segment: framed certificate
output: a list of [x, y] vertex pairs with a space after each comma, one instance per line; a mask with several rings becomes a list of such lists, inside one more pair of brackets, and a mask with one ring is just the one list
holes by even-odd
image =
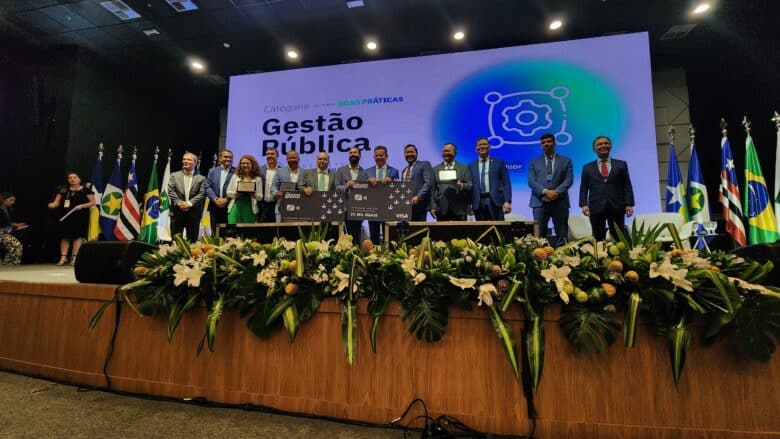
[[456, 170], [452, 169], [448, 170], [439, 170], [438, 173], [438, 177], [439, 181], [445, 182], [449, 182], [451, 181], [453, 182], [457, 180], [457, 174]]
[[282, 192], [287, 192], [296, 191], [297, 189], [297, 184], [293, 182], [280, 182], [279, 191]]
[[239, 180], [237, 184], [237, 188], [236, 191], [240, 193], [252, 193], [256, 192], [256, 182], [254, 181], [243, 181]]

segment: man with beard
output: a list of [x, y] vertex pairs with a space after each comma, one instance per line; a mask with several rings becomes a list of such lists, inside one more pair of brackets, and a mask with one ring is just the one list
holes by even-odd
[[432, 168], [429, 161], [417, 161], [418, 153], [416, 146], [412, 144], [408, 144], [404, 149], [404, 155], [408, 165], [402, 172], [402, 180], [411, 182], [412, 186], [413, 195], [410, 201], [412, 208], [412, 221], [427, 221], [427, 212], [430, 207], [432, 187], [434, 181]]
[[349, 149], [348, 154], [349, 164], [341, 167], [335, 172], [335, 184], [337, 192], [343, 195], [345, 200], [345, 226], [348, 234], [352, 236], [353, 240], [353, 244], [361, 244], [362, 220], [351, 220], [347, 219], [349, 210], [349, 200], [352, 189], [356, 181], [367, 181], [368, 177], [365, 171], [359, 164], [361, 152], [358, 147], [353, 146]]

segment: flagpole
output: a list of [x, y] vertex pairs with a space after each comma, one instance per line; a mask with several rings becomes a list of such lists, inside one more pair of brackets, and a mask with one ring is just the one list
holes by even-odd
[[774, 123], [776, 128], [776, 149], [775, 164], [774, 193], [774, 210], [777, 226], [777, 230], [780, 231], [780, 114], [778, 111], [774, 111], [773, 117], [769, 120]]

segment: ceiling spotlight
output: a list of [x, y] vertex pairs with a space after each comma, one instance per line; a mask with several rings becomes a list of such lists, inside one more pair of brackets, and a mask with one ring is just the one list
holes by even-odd
[[195, 59], [191, 60], [189, 64], [192, 69], [198, 72], [202, 71], [205, 69], [205, 65], [202, 61]]
[[561, 28], [563, 23], [562, 22], [562, 21], [557, 19], [550, 22], [549, 27], [550, 30], [556, 30]]
[[286, 54], [288, 58], [293, 59], [297, 59], [299, 56], [298, 52], [295, 50], [291, 50], [288, 50]]
[[370, 40], [371, 41], [367, 41], [365, 45], [366, 49], [370, 50], [372, 51], [377, 49], [378, 47], [378, 45], [376, 41]]
[[711, 6], [708, 2], [703, 2], [699, 4], [693, 9], [693, 14], [701, 14], [709, 10]]
[[453, 35], [453, 39], [454, 39], [459, 41], [464, 39], [465, 37], [465, 33], [462, 31], [456, 31]]
[[227, 42], [223, 42], [222, 45], [225, 49], [231, 48], [231, 44]]

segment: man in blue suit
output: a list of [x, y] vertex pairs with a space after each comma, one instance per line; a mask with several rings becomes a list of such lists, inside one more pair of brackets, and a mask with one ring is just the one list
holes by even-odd
[[211, 218], [211, 224], [215, 227], [219, 224], [227, 224], [227, 205], [229, 200], [226, 195], [229, 182], [236, 169], [232, 166], [233, 160], [233, 153], [226, 149], [221, 152], [219, 156], [219, 166], [213, 168], [209, 170], [204, 186], [206, 195], [210, 201], [209, 206]]
[[531, 194], [529, 205], [533, 211], [534, 220], [539, 224], [540, 237], [547, 238], [549, 233], [548, 222], [552, 218], [555, 235], [555, 240], [550, 244], [556, 247], [565, 243], [568, 230], [568, 220], [570, 205], [568, 191], [573, 182], [573, 171], [572, 162], [570, 158], [557, 154], [555, 150], [555, 137], [549, 133], [545, 133], [540, 138], [543, 154], [533, 159], [529, 164], [527, 176]]
[[[369, 183], [372, 187], [378, 184], [386, 184], [394, 180], [398, 180], [400, 176], [399, 171], [395, 168], [387, 165], [388, 152], [385, 146], [379, 145], [374, 148], [374, 154], [375, 166], [366, 169], [366, 173]], [[382, 240], [380, 234], [385, 222], [373, 221], [368, 221], [371, 241], [375, 244], [381, 244]]]
[[360, 245], [361, 243], [362, 220], [351, 220], [347, 219], [349, 212], [349, 203], [350, 195], [356, 181], [367, 181], [368, 179], [365, 171], [359, 164], [361, 153], [360, 148], [353, 146], [348, 151], [348, 156], [349, 164], [338, 168], [335, 174], [335, 181], [336, 191], [344, 197], [345, 203], [345, 225], [347, 233], [353, 238], [353, 244]]
[[412, 221], [426, 221], [431, 202], [433, 180], [434, 182], [432, 167], [429, 161], [417, 161], [418, 153], [416, 146], [412, 144], [408, 144], [404, 149], [404, 156], [408, 164], [401, 173], [402, 180], [412, 182], [412, 187], [413, 195], [410, 202], [412, 206]]
[[489, 157], [490, 147], [487, 138], [482, 137], [477, 140], [476, 150], [480, 158], [469, 164], [469, 170], [471, 174], [473, 184], [472, 199], [472, 209], [477, 221], [504, 221], [504, 215], [511, 212], [512, 189], [507, 167], [503, 159]]
[[605, 136], [599, 136], [593, 142], [593, 148], [598, 156], [598, 160], [583, 165], [580, 189], [579, 204], [584, 215], [589, 217], [594, 237], [601, 242], [606, 238], [606, 223], [612, 231], [618, 227], [624, 232], [624, 218], [633, 216], [634, 195], [627, 164], [625, 161], [610, 158], [611, 140]]

